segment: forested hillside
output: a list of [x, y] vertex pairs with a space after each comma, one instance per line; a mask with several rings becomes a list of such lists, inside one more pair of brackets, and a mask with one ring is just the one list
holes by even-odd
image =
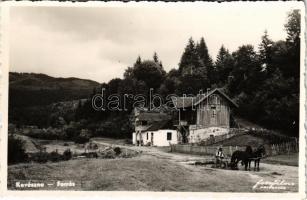
[[52, 108], [51, 103], [76, 100], [90, 97], [95, 87], [99, 87], [100, 84], [94, 81], [75, 78], [56, 78], [43, 74], [9, 72], [9, 122], [11, 123], [43, 126], [47, 126], [50, 119]]

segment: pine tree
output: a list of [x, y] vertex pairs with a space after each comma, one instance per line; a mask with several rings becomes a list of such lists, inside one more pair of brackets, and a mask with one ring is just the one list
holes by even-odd
[[265, 30], [263, 37], [262, 35], [262, 40], [259, 46], [259, 52], [260, 60], [262, 63], [262, 67], [263, 71], [267, 71], [269, 75], [270, 74], [275, 70], [273, 69], [272, 68], [272, 52], [273, 42], [269, 37], [267, 30]]
[[214, 65], [213, 64], [212, 59], [209, 54], [207, 46], [203, 37], [200, 40], [199, 45], [198, 43], [196, 50], [197, 48], [197, 52], [200, 58], [203, 62], [206, 67]]
[[139, 65], [143, 62], [142, 61], [140, 56], [138, 56], [136, 62], [135, 61], [135, 66], [138, 65]]
[[300, 25], [301, 19], [300, 11], [298, 10], [293, 10], [292, 12], [288, 14], [287, 24], [286, 22], [285, 27], [287, 34], [287, 42], [289, 43], [293, 43], [299, 46], [300, 42], [300, 35], [301, 29]]
[[154, 62], [157, 63], [160, 68], [161, 71], [164, 71], [162, 63], [162, 61], [160, 61], [156, 52], [154, 52], [153, 59]]
[[200, 65], [200, 60], [198, 55], [197, 52], [196, 48], [195, 43], [192, 37], [191, 37], [188, 42], [187, 46], [186, 46], [183, 54], [182, 55], [181, 60], [179, 64], [179, 71], [182, 72], [187, 71], [185, 70], [193, 71], [193, 69], [198, 68]]
[[287, 34], [287, 38], [286, 42], [289, 56], [290, 60], [289, 62], [291, 66], [289, 66], [289, 72], [284, 75], [288, 76], [292, 76], [292, 75], [297, 79], [299, 79], [300, 75], [300, 40], [301, 28], [300, 23], [301, 25], [301, 18], [300, 11], [298, 10], [294, 10], [288, 14], [287, 24], [286, 22], [285, 27]]
[[159, 59], [157, 53], [155, 51], [153, 57], [154, 62], [159, 63]]
[[224, 45], [223, 44], [219, 50], [218, 55], [217, 54], [215, 65], [218, 76], [218, 79], [220, 83], [224, 83], [224, 84], [228, 81], [228, 77], [233, 69], [234, 62], [233, 59], [232, 55], [228, 52], [230, 51], [224, 47]]
[[209, 54], [207, 46], [203, 37], [200, 40], [199, 44], [197, 44], [196, 49], [196, 50], [201, 62], [202, 62], [204, 67], [206, 68], [207, 74], [209, 81], [210, 84], [216, 83], [217, 75], [215, 68], [214, 68], [212, 59]]

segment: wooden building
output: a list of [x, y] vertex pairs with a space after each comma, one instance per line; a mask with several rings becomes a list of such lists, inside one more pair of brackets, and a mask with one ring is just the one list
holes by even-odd
[[216, 89], [210, 91], [205, 94], [201, 94], [195, 97], [186, 97], [172, 98], [173, 104], [178, 110], [178, 121], [177, 128], [181, 134], [181, 141], [184, 143], [196, 143], [206, 139], [210, 137], [226, 134], [229, 132], [230, 124], [230, 117], [232, 108], [238, 107], [236, 103], [231, 100], [221, 89], [216, 88]]

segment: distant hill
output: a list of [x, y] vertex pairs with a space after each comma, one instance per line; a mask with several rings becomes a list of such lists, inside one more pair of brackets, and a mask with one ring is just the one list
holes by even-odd
[[99, 83], [91, 80], [76, 78], [72, 77], [66, 78], [57, 78], [49, 76], [44, 74], [28, 73], [22, 73], [10, 72], [9, 75], [9, 84], [10, 88], [24, 89], [33, 90], [57, 90], [61, 89], [80, 90], [88, 90], [92, 91], [93, 88], [99, 86]]
[[56, 78], [43, 74], [27, 73], [23, 73], [9, 72], [9, 100], [10, 106], [18, 107], [23, 106], [31, 106], [48, 105], [55, 102], [66, 101], [88, 98], [92, 93], [94, 88], [98, 88], [100, 84], [97, 82], [90, 80], [75, 78]]
[[9, 72], [9, 123], [23, 124], [47, 126], [59, 116], [69, 115], [73, 115], [72, 111], [74, 110], [80, 101], [89, 98], [95, 88], [99, 88], [100, 84], [94, 81], [76, 78], [56, 78], [44, 74], [26, 73], [19, 73]]

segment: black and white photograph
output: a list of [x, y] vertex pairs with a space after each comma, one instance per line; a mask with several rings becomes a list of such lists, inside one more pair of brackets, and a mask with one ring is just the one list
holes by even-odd
[[265, 193], [301, 193], [305, 163], [301, 162], [305, 152], [304, 107], [305, 98], [302, 94], [304, 84], [304, 26], [305, 10], [303, 2], [242, 2], [220, 3], [191, 2], [153, 3], [140, 2], [128, 3], [102, 3], [94, 6], [88, 3], [71, 5], [58, 3], [54, 5], [9, 6], [7, 29], [8, 36], [8, 104], [7, 117], [6, 150], [2, 155], [7, 156], [6, 185], [8, 191], [31, 191], [35, 190], [52, 191], [131, 191], [156, 192]]

